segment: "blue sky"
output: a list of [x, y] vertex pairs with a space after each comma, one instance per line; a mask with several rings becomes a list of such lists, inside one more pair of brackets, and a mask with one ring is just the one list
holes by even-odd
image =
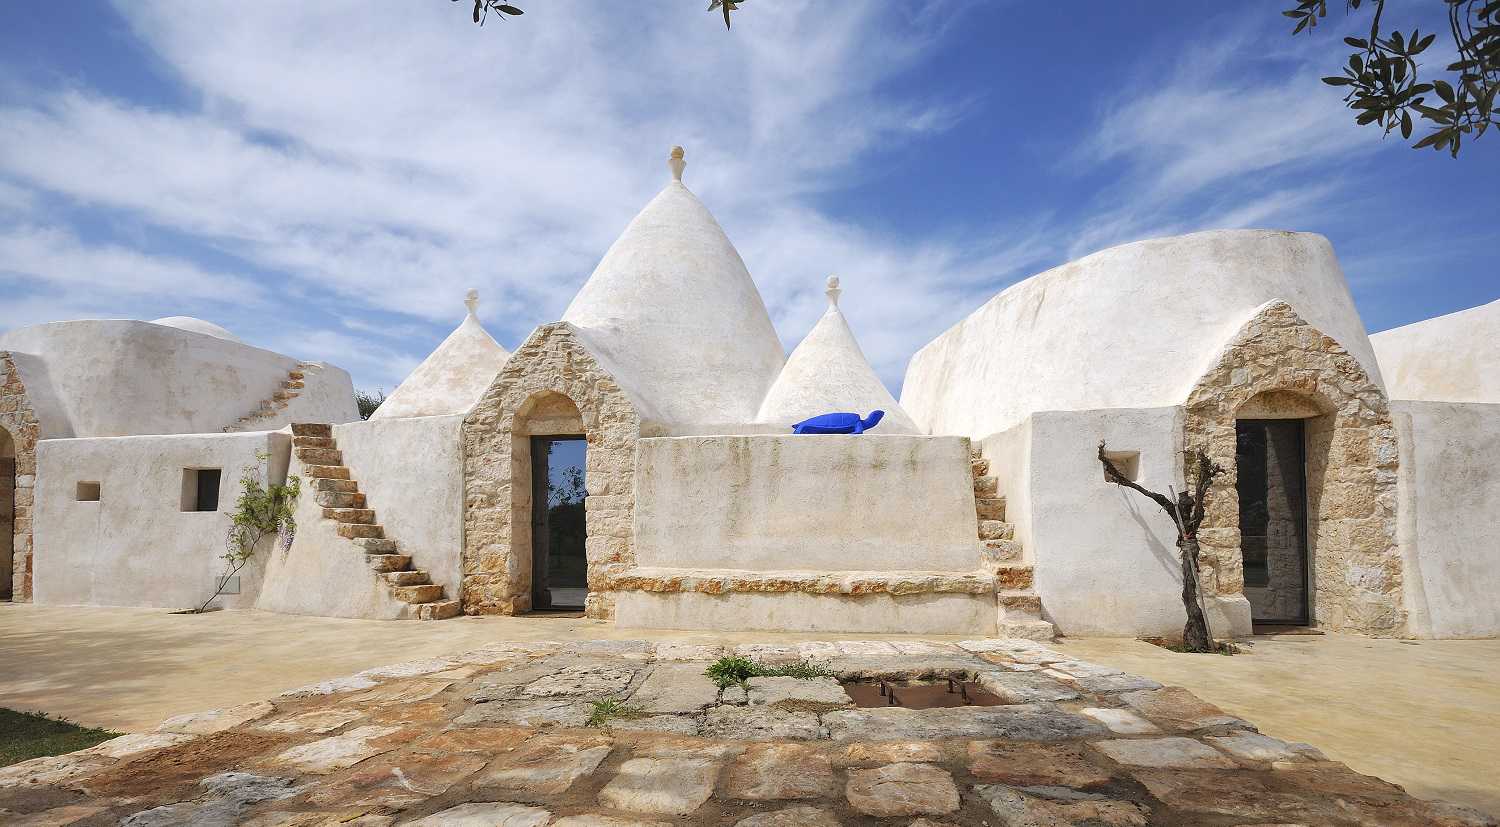
[[895, 389], [910, 353], [1009, 284], [1071, 259], [1130, 240], [1227, 226], [1317, 231], [1332, 239], [1368, 328], [1379, 330], [1499, 299], [1500, 135], [1472, 144], [1458, 162], [1354, 126], [1335, 91], [1317, 82], [1343, 62], [1342, 36], [1368, 23], [1332, 15], [1314, 37], [1291, 37], [1279, 3], [747, 2], [730, 34], [699, 0], [633, 4], [531, 0], [524, 18], [473, 27], [461, 2], [162, 2], [15, 4], [0, 32], [0, 329], [68, 318], [196, 315], [223, 324], [251, 343], [349, 368], [359, 386], [391, 388], [461, 320], [464, 288], [480, 288], [485, 326], [512, 349], [535, 325], [555, 320], [618, 232], [668, 178], [663, 159], [673, 143], [688, 148], [687, 179], [740, 248], [789, 349], [823, 311], [822, 279], [841, 275], [844, 308], [874, 365]]

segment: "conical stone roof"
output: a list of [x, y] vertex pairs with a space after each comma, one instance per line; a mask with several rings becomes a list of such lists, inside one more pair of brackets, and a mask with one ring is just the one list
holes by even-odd
[[674, 178], [634, 219], [604, 257], [561, 318], [582, 330], [583, 338], [609, 364], [618, 382], [663, 420], [657, 424], [674, 433], [709, 432], [718, 427], [752, 423], [761, 400], [786, 359], [762, 298], [739, 255], [709, 210], [680, 182], [683, 163], [679, 147], [669, 161]]
[[510, 354], [488, 334], [477, 317], [478, 294], [471, 289], [466, 299], [468, 312], [462, 323], [424, 360], [378, 408], [370, 419], [382, 419], [459, 414], [468, 412], [488, 388]]
[[885, 415], [872, 434], [916, 434], [920, 432], [913, 420], [900, 406], [870, 365], [837, 303], [840, 292], [836, 276], [828, 279], [829, 307], [811, 331], [795, 349], [761, 405], [758, 418], [761, 423], [787, 426], [820, 414], [835, 412], [851, 412], [867, 415], [874, 410], [885, 410]]

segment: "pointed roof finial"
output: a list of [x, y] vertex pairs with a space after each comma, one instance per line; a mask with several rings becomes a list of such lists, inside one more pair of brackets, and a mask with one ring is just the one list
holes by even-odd
[[679, 146], [674, 146], [671, 151], [668, 164], [675, 181], [681, 183], [683, 172], [685, 168], [685, 162], [684, 158], [685, 154], [683, 147]]
[[469, 315], [473, 316], [477, 316], [477, 307], [479, 303], [479, 294], [477, 289], [471, 288], [466, 292], [465, 305], [467, 306]]
[[826, 293], [829, 300], [830, 306], [837, 307], [839, 297], [842, 292], [839, 286], [840, 282], [838, 276], [828, 276], [826, 284]]

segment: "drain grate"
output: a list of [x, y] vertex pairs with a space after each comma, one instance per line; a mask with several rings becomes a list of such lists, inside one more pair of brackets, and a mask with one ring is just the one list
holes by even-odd
[[873, 707], [896, 706], [911, 709], [943, 708], [965, 706], [995, 706], [1003, 703], [999, 697], [983, 689], [975, 682], [950, 678], [944, 681], [928, 682], [874, 680], [853, 681], [844, 684], [844, 689], [858, 707]]

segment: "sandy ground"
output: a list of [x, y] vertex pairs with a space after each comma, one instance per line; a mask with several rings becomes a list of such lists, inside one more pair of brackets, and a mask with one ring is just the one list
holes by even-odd
[[[218, 612], [200, 616], [173, 615], [160, 610], [44, 607], [0, 603], [0, 706], [59, 714], [82, 724], [143, 732], [171, 715], [262, 699], [294, 687], [388, 663], [464, 651], [492, 641], [599, 638], [648, 638], [730, 643], [896, 637], [900, 636], [688, 632], [619, 630], [607, 623], [567, 617], [465, 618], [436, 622], [346, 620], [243, 612]], [[1246, 654], [1234, 657], [1181, 655], [1128, 639], [1065, 639], [1054, 645], [1061, 651], [1186, 688], [1279, 738], [1310, 742], [1354, 769], [1401, 784], [1416, 796], [1449, 800], [1500, 813], [1500, 641], [1396, 641], [1329, 635], [1262, 637], [1249, 642]]]

